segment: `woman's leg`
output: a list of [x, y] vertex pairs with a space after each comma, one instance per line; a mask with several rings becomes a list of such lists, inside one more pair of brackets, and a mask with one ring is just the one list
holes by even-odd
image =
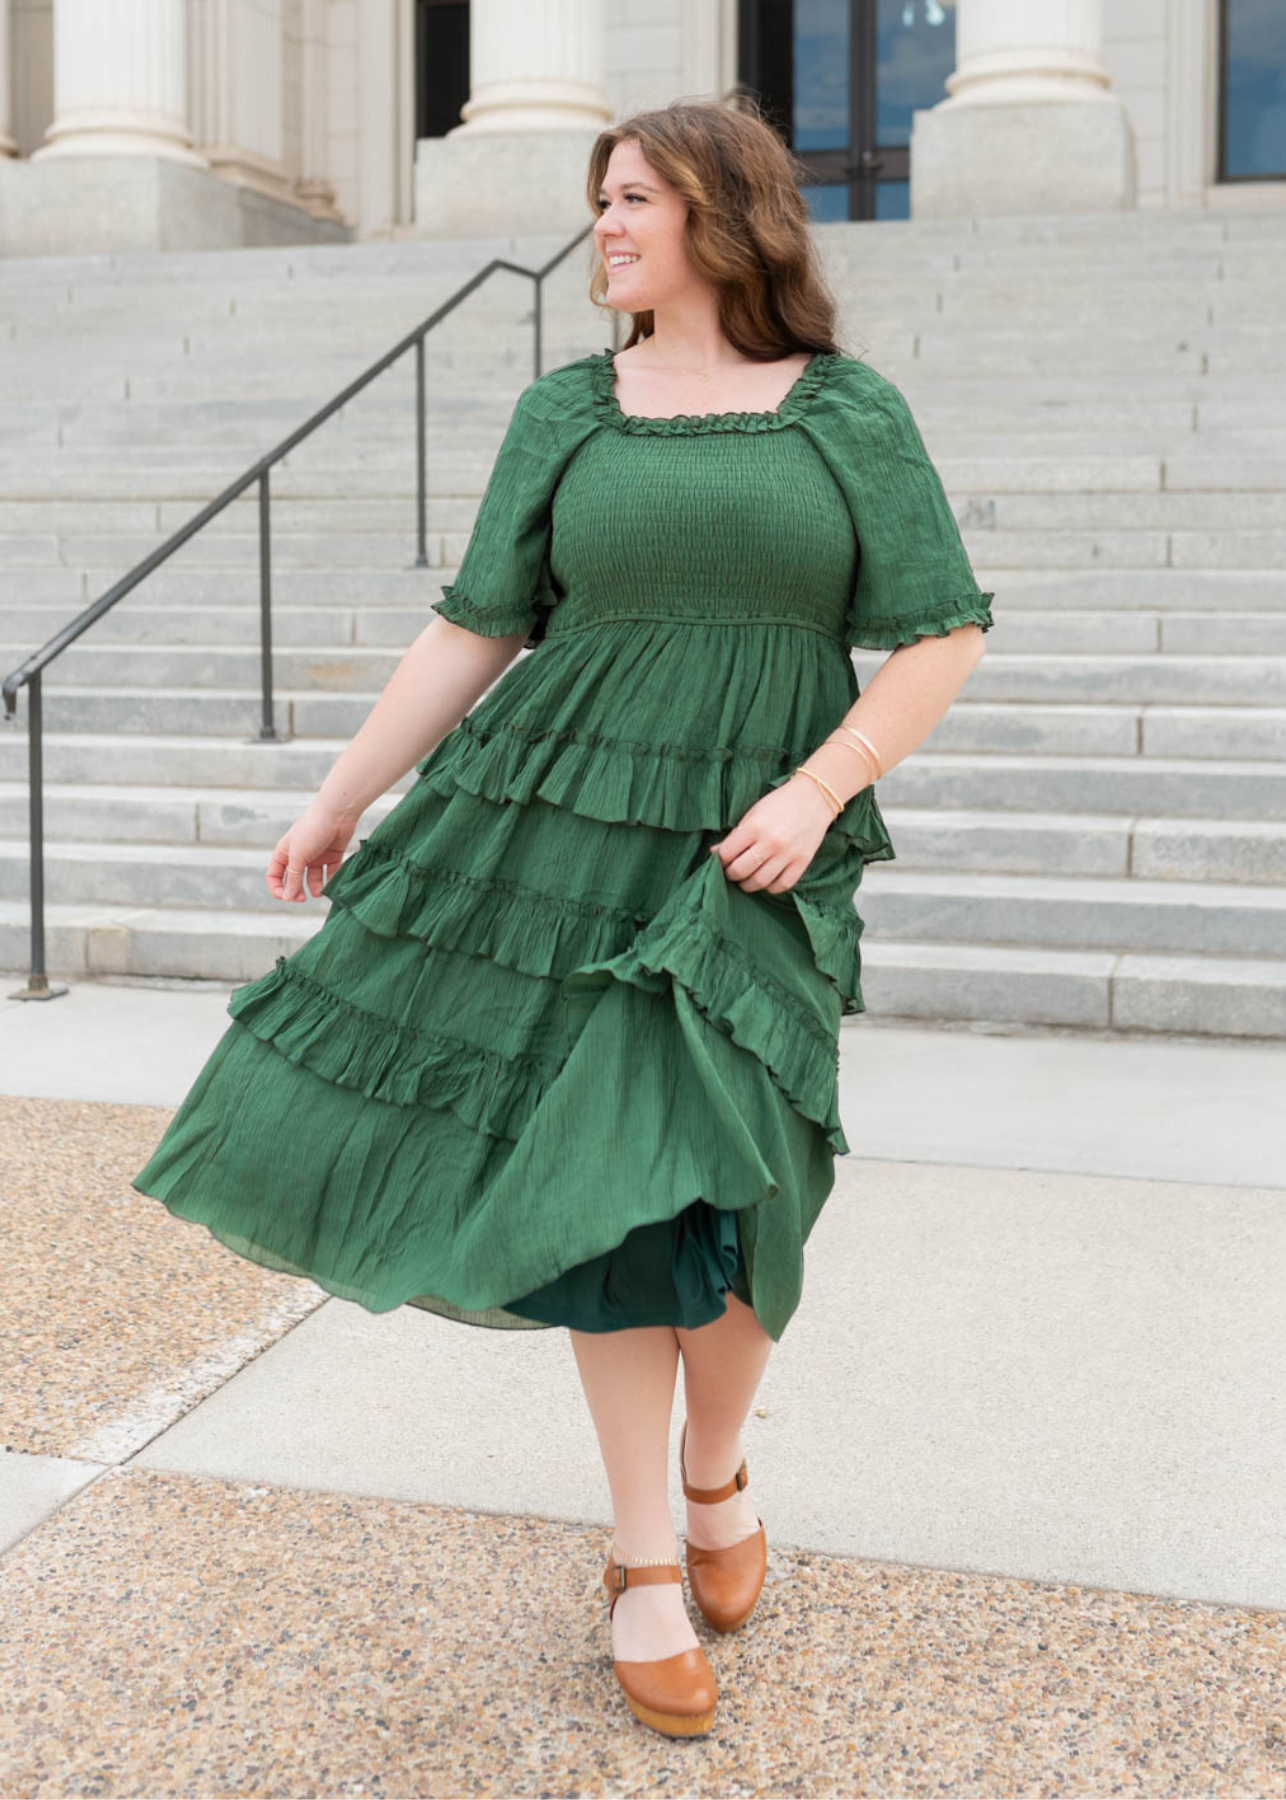
[[[724, 1315], [693, 1330], [675, 1329], [683, 1362], [687, 1425], [684, 1454], [689, 1483], [701, 1489], [722, 1486], [738, 1469], [745, 1451], [740, 1434], [775, 1341], [761, 1326], [753, 1310], [728, 1291]], [[709, 1504], [686, 1501], [689, 1541], [701, 1548], [722, 1548], [743, 1539], [758, 1529], [758, 1514], [749, 1487], [720, 1502]]]
[[[611, 1492], [618, 1560], [624, 1562], [664, 1559], [682, 1563], [668, 1499], [669, 1438], [679, 1350], [674, 1328], [661, 1325], [595, 1333], [569, 1329], [578, 1370], [596, 1430]], [[699, 1644], [687, 1612], [683, 1583], [653, 1583], [623, 1591], [612, 1614], [613, 1655], [622, 1660], [652, 1660]]]

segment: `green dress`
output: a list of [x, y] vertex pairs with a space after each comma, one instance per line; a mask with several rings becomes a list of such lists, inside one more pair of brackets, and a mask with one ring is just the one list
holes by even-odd
[[777, 410], [646, 418], [621, 411], [610, 350], [551, 370], [520, 394], [457, 576], [435, 610], [482, 636], [527, 632], [524, 654], [417, 767], [418, 780], [326, 883], [329, 912], [315, 936], [229, 998], [231, 1022], [133, 1185], [254, 1262], [300, 1274], [376, 1313], [407, 1303], [464, 1322], [508, 1328], [700, 1325], [722, 1314], [731, 1289], [778, 1340], [801, 1298], [804, 1246], [849, 1146], [837, 1111], [839, 1021], [862, 1010], [857, 892], [865, 864], [895, 856], [871, 786], [850, 801], [791, 890], [749, 893], [725, 875], [712, 846], [825, 739], [859, 694], [850, 646], [886, 649], [969, 622], [992, 626], [940, 481], [900, 390], [868, 366], [837, 351], [814, 354]]

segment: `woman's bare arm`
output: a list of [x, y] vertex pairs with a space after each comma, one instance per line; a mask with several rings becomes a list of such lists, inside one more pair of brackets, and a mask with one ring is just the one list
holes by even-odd
[[338, 818], [356, 822], [370, 805], [430, 752], [461, 720], [515, 658], [526, 639], [526, 632], [486, 638], [437, 614], [405, 653], [368, 717], [323, 781], [317, 799]]
[[[984, 633], [978, 624], [961, 625], [940, 637], [924, 637], [898, 647], [882, 663], [853, 706], [838, 722], [855, 728], [871, 739], [880, 755], [885, 775], [924, 741], [942, 720], [984, 652]], [[813, 770], [845, 803], [876, 778], [866, 753], [827, 740], [798, 765]], [[805, 775], [797, 778], [801, 786], [816, 787]]]
[[[886, 773], [925, 740], [944, 716], [985, 650], [981, 626], [971, 624], [900, 646], [889, 655], [841, 721], [868, 736], [877, 748]], [[797, 774], [756, 801], [730, 831], [712, 847], [728, 877], [747, 891], [786, 892], [808, 867], [835, 816], [831, 801], [807, 774]], [[844, 804], [877, 779], [868, 754], [842, 737], [819, 744], [797, 767], [814, 771]]]
[[314, 801], [274, 846], [265, 875], [268, 890], [278, 899], [302, 903], [308, 891], [318, 897], [342, 858], [364, 810], [432, 750], [464, 717], [521, 651], [527, 632], [487, 638], [436, 613], [402, 658], [370, 714], [326, 776]]

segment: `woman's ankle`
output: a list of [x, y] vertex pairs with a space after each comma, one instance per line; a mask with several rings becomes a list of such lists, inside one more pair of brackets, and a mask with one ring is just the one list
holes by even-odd
[[700, 1489], [721, 1487], [736, 1474], [745, 1455], [741, 1427], [732, 1433], [704, 1434], [689, 1419], [683, 1443], [683, 1461], [689, 1485]]
[[680, 1561], [678, 1541], [672, 1527], [665, 1534], [635, 1527], [630, 1533], [614, 1532], [611, 1544], [611, 1555], [618, 1564], [638, 1566], [665, 1564]]

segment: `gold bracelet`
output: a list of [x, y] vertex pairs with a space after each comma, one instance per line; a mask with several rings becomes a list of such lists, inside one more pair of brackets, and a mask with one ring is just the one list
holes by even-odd
[[859, 755], [864, 769], [870, 772], [874, 769], [872, 753], [855, 744], [850, 743], [843, 739], [831, 736], [824, 740], [824, 742], [847, 748]]
[[869, 749], [874, 759], [879, 776], [883, 776], [884, 770], [882, 760], [876, 748], [866, 736], [855, 728], [840, 723], [835, 729], [849, 732]]
[[804, 774], [816, 783], [834, 804], [834, 809], [833, 817], [838, 818], [844, 809], [844, 804], [823, 779], [801, 765], [792, 772], [796, 774]]

